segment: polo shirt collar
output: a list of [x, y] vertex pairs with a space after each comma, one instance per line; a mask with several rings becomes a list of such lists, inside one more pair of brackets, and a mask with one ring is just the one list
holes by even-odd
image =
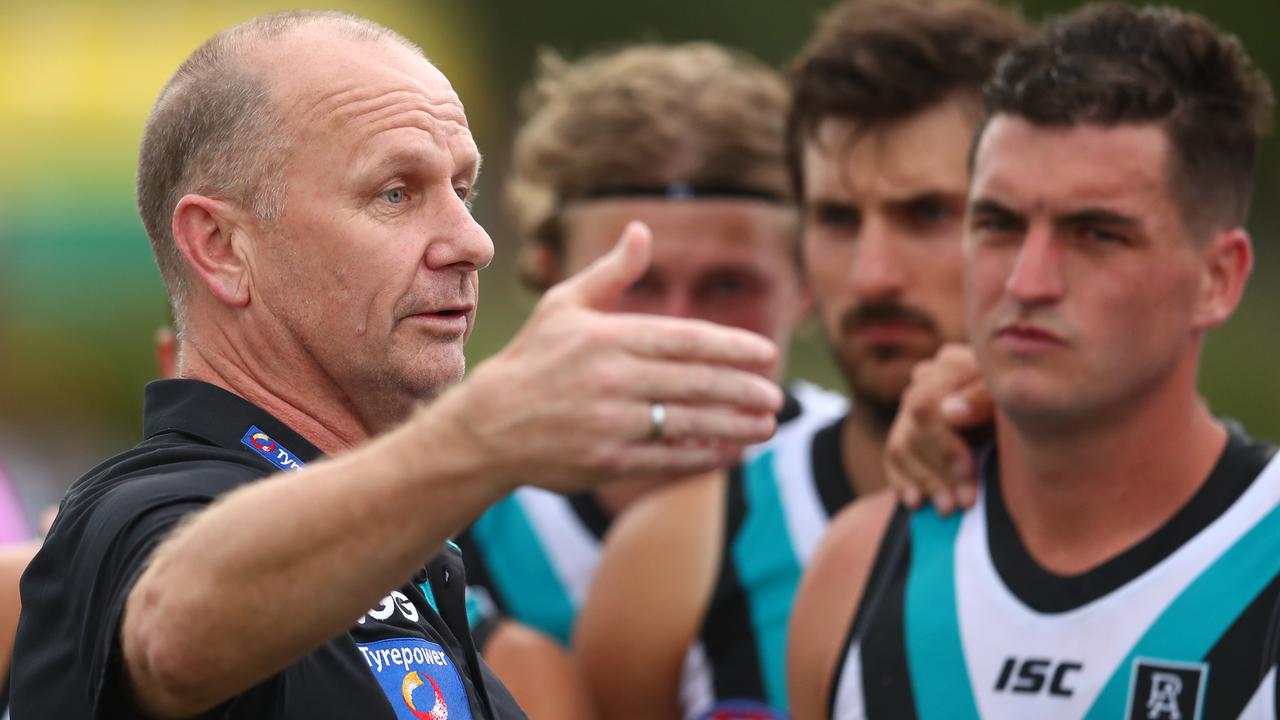
[[323, 457], [323, 453], [287, 425], [247, 400], [223, 388], [197, 380], [171, 379], [154, 381], [145, 386], [143, 431], [147, 438], [170, 432], [181, 433], [222, 448], [250, 453], [269, 462], [274, 458], [279, 462], [275, 469], [289, 470], [289, 459], [296, 459], [300, 466]]

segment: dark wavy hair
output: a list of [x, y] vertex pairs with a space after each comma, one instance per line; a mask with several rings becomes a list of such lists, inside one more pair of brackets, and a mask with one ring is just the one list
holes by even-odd
[[1243, 225], [1248, 213], [1254, 167], [1261, 139], [1271, 127], [1274, 104], [1272, 89], [1263, 73], [1251, 62], [1239, 40], [1220, 31], [1201, 16], [1171, 8], [1155, 7], [1138, 8], [1116, 3], [1093, 4], [1049, 23], [1042, 33], [1025, 41], [1003, 58], [985, 93], [985, 118], [1008, 113], [1042, 126], [1067, 127], [1082, 124], [1109, 125], [1159, 123], [1167, 132], [1171, 150], [1169, 182], [1185, 222], [1197, 234]]
[[852, 120], [864, 128], [901, 121], [957, 95], [973, 96], [975, 120], [980, 112], [981, 88], [991, 75], [1000, 56], [1028, 34], [1028, 27], [1017, 13], [981, 0], [846, 0], [822, 17], [815, 34], [793, 61], [789, 75], [792, 99], [787, 121], [788, 165], [795, 196], [803, 198], [802, 143], [814, 136], [823, 120], [833, 117]]

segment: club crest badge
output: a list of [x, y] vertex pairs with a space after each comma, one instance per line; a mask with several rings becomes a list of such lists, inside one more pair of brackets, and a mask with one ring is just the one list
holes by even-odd
[[1209, 668], [1205, 663], [1188, 663], [1142, 658], [1136, 658], [1134, 662], [1127, 708], [1124, 717], [1130, 720], [1201, 720], [1202, 710]]

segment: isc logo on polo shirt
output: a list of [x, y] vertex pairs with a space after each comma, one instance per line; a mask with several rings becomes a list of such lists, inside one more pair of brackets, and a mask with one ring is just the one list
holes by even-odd
[[420, 638], [398, 638], [356, 645], [395, 711], [399, 720], [472, 720], [466, 692], [458, 671], [441, 646]]

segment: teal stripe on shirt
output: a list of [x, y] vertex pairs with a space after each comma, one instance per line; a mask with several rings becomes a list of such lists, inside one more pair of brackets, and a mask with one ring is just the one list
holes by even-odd
[[511, 617], [542, 631], [568, 646], [576, 609], [566, 589], [556, 572], [536, 531], [515, 496], [511, 495], [488, 510], [473, 526], [472, 536]]
[[[1192, 582], [1151, 625], [1111, 676], [1086, 716], [1089, 720], [1118, 717], [1126, 708], [1133, 660], [1138, 657], [1155, 661], [1200, 662], [1240, 615], [1280, 572], [1280, 507], [1275, 507]], [[1236, 668], [1225, 668], [1226, 672], [1235, 672]]]
[[766, 450], [745, 466], [742, 475], [747, 512], [743, 524], [734, 540], [731, 555], [746, 601], [755, 638], [759, 664], [769, 704], [778, 708], [787, 708], [785, 665], [786, 628], [802, 572], [788, 531], [774, 466], [775, 452]]
[[922, 720], [977, 720], [978, 716], [960, 634], [955, 587], [955, 546], [962, 516], [960, 512], [949, 518], [940, 518], [931, 506], [914, 513], [911, 518], [911, 558], [905, 596], [904, 629], [908, 669], [918, 717]]

